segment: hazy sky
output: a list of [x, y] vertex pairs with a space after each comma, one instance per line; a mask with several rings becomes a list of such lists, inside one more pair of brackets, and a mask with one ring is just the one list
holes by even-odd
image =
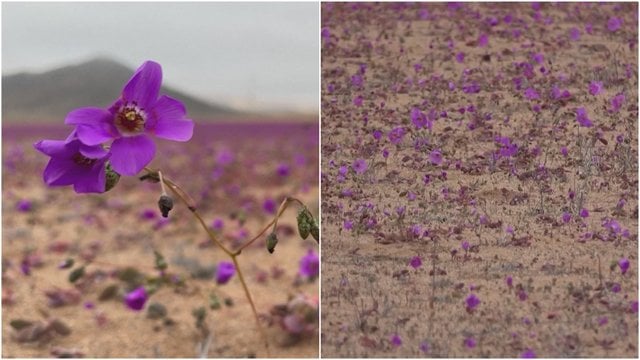
[[136, 69], [146, 59], [155, 60], [163, 66], [165, 84], [207, 100], [242, 108], [280, 108], [317, 112], [319, 92], [319, 5], [313, 2], [303, 3], [154, 3], [150, 2], [128, 3], [71, 3], [2, 3], [2, 73], [6, 75], [22, 71], [39, 72], [70, 63], [78, 63], [97, 56], [110, 57]]

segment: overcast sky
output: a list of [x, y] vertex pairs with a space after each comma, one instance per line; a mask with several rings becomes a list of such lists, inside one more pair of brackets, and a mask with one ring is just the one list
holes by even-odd
[[163, 65], [164, 83], [204, 99], [241, 108], [279, 108], [317, 113], [319, 92], [319, 5], [313, 2], [303, 3], [113, 3], [72, 3], [2, 3], [2, 73], [6, 75], [22, 71], [39, 72], [71, 63], [78, 63], [98, 56], [109, 57], [135, 68], [149, 58]]

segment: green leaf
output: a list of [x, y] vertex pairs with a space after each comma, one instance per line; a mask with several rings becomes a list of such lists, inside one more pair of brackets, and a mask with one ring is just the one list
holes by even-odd
[[70, 273], [68, 278], [69, 282], [74, 283], [82, 277], [84, 276], [85, 272], [85, 266], [80, 267], [75, 269]]
[[20, 330], [24, 328], [32, 325], [34, 323], [31, 321], [20, 319], [15, 319], [17, 320], [12, 320], [10, 323], [11, 327], [12, 327], [16, 330]]

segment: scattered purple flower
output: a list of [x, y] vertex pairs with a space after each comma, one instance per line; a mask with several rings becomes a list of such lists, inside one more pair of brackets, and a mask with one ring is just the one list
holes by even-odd
[[147, 294], [145, 288], [141, 286], [130, 292], [125, 296], [124, 301], [127, 307], [135, 311], [139, 311], [143, 309], [145, 304], [147, 300]]
[[216, 280], [217, 284], [221, 285], [225, 284], [234, 276], [235, 272], [235, 267], [233, 263], [224, 261], [218, 263], [216, 274]]
[[319, 258], [317, 253], [313, 250], [309, 249], [306, 255], [302, 257], [300, 261], [299, 274], [303, 277], [308, 279], [312, 279], [316, 278], [319, 274]]

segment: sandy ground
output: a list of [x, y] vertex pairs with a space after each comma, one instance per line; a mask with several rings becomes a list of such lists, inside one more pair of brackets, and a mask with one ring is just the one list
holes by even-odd
[[[637, 273], [638, 184], [637, 171], [637, 5], [543, 5], [537, 12], [531, 4], [491, 5], [466, 4], [458, 9], [440, 4], [326, 4], [322, 5], [323, 46], [322, 51], [322, 357], [336, 357], [638, 357]], [[427, 115], [434, 109], [433, 129], [416, 129], [410, 118], [413, 106]], [[519, 147], [514, 157], [491, 160], [500, 149], [496, 136], [507, 137]], [[577, 107], [584, 107], [595, 126], [579, 127], [575, 117]], [[611, 99], [621, 91], [627, 97], [619, 112], [609, 112]], [[407, 132], [400, 144], [392, 144], [387, 134], [398, 126]], [[554, 101], [549, 94], [553, 85], [570, 92], [570, 98]], [[607, 21], [616, 15], [625, 24], [614, 33], [607, 31]], [[587, 90], [592, 80], [603, 81], [604, 91], [595, 97]], [[602, 223], [615, 218], [621, 230], [613, 236]], [[532, 63], [533, 75], [528, 79], [514, 63]], [[541, 98], [529, 100], [523, 95], [528, 86], [536, 89]], [[435, 165], [429, 156], [439, 148], [443, 162]], [[630, 269], [623, 275], [617, 261], [628, 258]], [[414, 270], [409, 261], [419, 255], [423, 265]], [[478, 93], [461, 89], [475, 82], [481, 87]], [[366, 171], [357, 174], [357, 159], [366, 161]], [[468, 310], [467, 300], [473, 295], [481, 302]], [[477, 46], [482, 33], [489, 35], [487, 46]], [[580, 30], [580, 40], [569, 38], [573, 26]], [[534, 53], [544, 54], [541, 65], [531, 58]], [[514, 77], [522, 77], [521, 89], [515, 90]], [[462, 64], [454, 58], [459, 51], [465, 53]], [[589, 210], [589, 218], [580, 218], [581, 208]], [[571, 222], [563, 223], [563, 212], [571, 214]], [[584, 29], [589, 22], [593, 27], [591, 35]]]
[[[211, 331], [212, 341], [207, 354], [211, 357], [268, 357], [237, 275], [228, 284], [217, 286], [212, 278], [196, 279], [191, 276], [191, 271], [228, 259], [217, 247], [199, 247], [208, 238], [183, 204], [177, 203], [166, 225], [156, 229], [159, 219], [156, 208], [159, 189], [157, 184], [140, 183], [136, 178], [123, 178], [117, 188], [103, 195], [76, 195], [71, 188], [47, 189], [39, 177], [47, 158], [31, 149], [32, 138], [5, 139], [3, 174], [3, 296], [2, 337], [3, 357], [50, 357], [54, 348], [75, 349], [87, 357], [198, 357], [197, 346], [203, 339], [191, 312], [196, 308], [208, 305], [211, 291], [218, 296], [222, 308], [208, 311], [206, 323]], [[242, 142], [232, 137], [212, 136], [213, 149], [203, 152], [203, 145], [165, 144], [152, 166], [166, 165], [166, 174], [181, 184], [185, 184], [197, 200], [208, 225], [217, 217], [224, 219], [225, 227], [221, 233], [226, 245], [233, 246], [233, 239], [241, 227], [238, 221], [231, 218], [233, 210], [250, 203], [245, 228], [252, 236], [270, 220], [262, 209], [262, 198], [289, 195], [300, 197], [317, 216], [318, 196], [317, 179], [317, 154], [309, 146], [305, 168], [292, 168], [289, 181], [278, 179], [274, 170], [277, 162], [247, 167], [246, 159], [252, 157], [259, 162], [270, 156], [291, 161], [293, 148], [304, 149], [299, 143], [274, 147], [275, 140]], [[297, 279], [299, 260], [310, 249], [319, 249], [313, 240], [302, 241], [295, 230], [287, 234], [282, 233], [275, 253], [271, 255], [266, 251], [263, 238], [244, 251], [239, 260], [250, 288], [270, 344], [270, 355], [280, 357], [318, 357], [318, 331], [295, 342], [276, 322], [269, 327], [268, 316], [274, 305], [286, 303], [289, 297], [301, 294], [318, 299], [318, 280], [304, 281]], [[102, 302], [97, 298], [110, 284], [124, 284], [109, 274], [116, 270], [131, 266], [149, 276], [155, 275], [153, 249], [160, 251], [169, 263], [168, 273], [185, 279], [185, 287], [165, 286], [151, 296], [144, 311], [134, 312], [125, 306], [120, 295]], [[67, 279], [70, 270], [58, 270], [58, 264], [70, 257], [82, 264], [93, 248], [96, 255], [87, 267], [87, 273], [101, 271], [105, 274], [83, 289], [78, 303], [56, 308], [49, 307], [44, 292], [53, 288], [74, 289]], [[9, 324], [12, 320], [43, 320], [40, 309], [63, 321], [72, 330], [68, 336], [55, 335], [47, 341], [25, 343], [16, 341], [16, 333]], [[221, 148], [233, 149], [236, 161], [228, 167], [224, 176], [216, 181], [210, 180], [211, 165]], [[36, 254], [42, 265], [33, 266], [28, 277], [18, 268], [25, 253]], [[167, 315], [164, 319], [147, 319], [148, 305], [157, 301], [166, 307]], [[295, 229], [296, 210], [290, 208], [280, 222], [282, 228]], [[16, 203], [23, 199], [29, 200], [33, 205], [29, 212], [16, 211]], [[157, 212], [155, 219], [145, 219], [140, 215], [147, 209]], [[232, 195], [225, 192], [229, 184], [242, 189]], [[53, 248], [62, 244], [67, 248], [59, 252]], [[93, 303], [94, 309], [85, 309], [86, 302]], [[101, 325], [98, 320], [101, 315], [107, 320]]]

